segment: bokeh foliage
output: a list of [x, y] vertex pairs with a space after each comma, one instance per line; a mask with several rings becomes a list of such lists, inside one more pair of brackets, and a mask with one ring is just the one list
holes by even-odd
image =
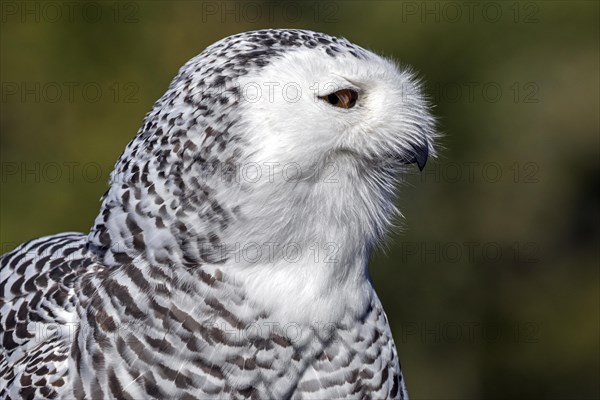
[[390, 319], [413, 399], [468, 399], [599, 398], [599, 175], [599, 3], [595, 1], [500, 2], [372, 1], [235, 3], [231, 2], [153, 1], [77, 3], [4, 1], [2, 7], [0, 79], [2, 84], [0, 131], [2, 174], [0, 201], [0, 241], [3, 253], [28, 238], [65, 231], [88, 231], [94, 219], [112, 167], [123, 148], [138, 129], [142, 119], [184, 62], [218, 39], [234, 33], [268, 27], [306, 28], [343, 36], [356, 43], [415, 67], [426, 83], [442, 133], [440, 157], [428, 165], [424, 173], [411, 175], [402, 187], [399, 205], [406, 217], [382, 249], [373, 254], [371, 274]]

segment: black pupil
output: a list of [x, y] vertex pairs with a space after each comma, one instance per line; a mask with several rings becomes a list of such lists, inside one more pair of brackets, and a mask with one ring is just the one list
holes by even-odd
[[333, 105], [336, 105], [339, 101], [339, 100], [338, 96], [334, 93], [333, 93], [329, 95], [328, 96], [328, 102]]

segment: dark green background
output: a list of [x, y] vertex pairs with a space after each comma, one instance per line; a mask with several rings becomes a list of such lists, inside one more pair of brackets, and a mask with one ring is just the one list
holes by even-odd
[[215, 41], [233, 33], [267, 27], [298, 27], [344, 36], [356, 43], [413, 66], [424, 78], [444, 135], [439, 159], [430, 163], [422, 174], [414, 173], [403, 186], [399, 204], [405, 216], [403, 232], [393, 232], [387, 245], [375, 254], [371, 266], [373, 280], [388, 313], [413, 399], [590, 399], [599, 397], [599, 175], [599, 2], [438, 2], [368, 1], [277, 3], [246, 3], [179, 1], [151, 1], [86, 3], [2, 2], [1, 53], [1, 245], [4, 253], [28, 238], [70, 230], [87, 231], [91, 227], [113, 163], [138, 128], [145, 114], [184, 62]]

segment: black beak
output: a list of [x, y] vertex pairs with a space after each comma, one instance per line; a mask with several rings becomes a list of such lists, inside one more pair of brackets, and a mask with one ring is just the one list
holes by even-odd
[[425, 141], [424, 143], [416, 145], [417, 144], [411, 144], [412, 150], [407, 155], [405, 159], [405, 164], [414, 164], [416, 163], [421, 172], [425, 166], [429, 156], [429, 144]]

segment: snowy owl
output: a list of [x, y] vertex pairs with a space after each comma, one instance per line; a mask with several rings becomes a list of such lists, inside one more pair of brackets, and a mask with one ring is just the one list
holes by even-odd
[[220, 399], [225, 398], [282, 399], [400, 399], [408, 398], [389, 324], [369, 277], [368, 260], [373, 246], [379, 242], [396, 214], [394, 199], [399, 175], [416, 163], [421, 170], [434, 149], [434, 122], [415, 76], [391, 61], [340, 38], [304, 30], [272, 29], [237, 34], [217, 42], [186, 63], [143, 121], [142, 125], [117, 162], [90, 234], [64, 233], [32, 240], [1, 257], [0, 284], [1, 331], [0, 398]]

